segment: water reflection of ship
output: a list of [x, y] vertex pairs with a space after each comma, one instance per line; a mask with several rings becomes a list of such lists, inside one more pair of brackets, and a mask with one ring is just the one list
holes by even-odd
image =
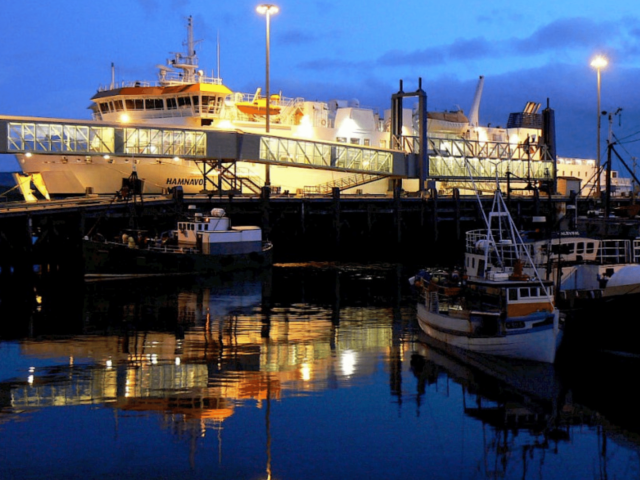
[[[376, 307], [372, 304], [394, 304], [395, 293], [389, 293], [389, 274], [394, 285], [403, 284], [405, 276], [393, 270], [362, 272], [345, 268], [341, 277], [339, 269], [317, 266], [310, 268], [276, 269], [281, 277], [274, 287], [270, 278], [234, 275], [230, 278], [199, 279], [183, 284], [164, 285], [156, 281], [95, 285], [87, 290], [79, 333], [68, 341], [57, 341], [53, 338], [37, 338], [20, 340], [21, 355], [51, 362], [52, 367], [35, 369], [29, 380], [19, 379], [3, 383], [0, 410], [16, 412], [23, 408], [91, 404], [104, 404], [118, 411], [134, 411], [162, 415], [168, 428], [178, 434], [196, 438], [208, 430], [220, 433], [224, 422], [241, 406], [250, 401], [263, 405], [281, 398], [285, 390], [290, 395], [299, 395], [353, 382], [376, 371], [378, 356], [367, 358], [366, 351], [384, 351], [394, 344], [394, 321], [388, 307]], [[341, 296], [343, 289], [351, 291], [365, 288], [367, 293], [356, 297], [367, 305], [352, 304], [349, 295]], [[46, 300], [40, 314], [55, 318], [60, 312], [48, 312]], [[318, 289], [329, 279], [338, 280], [329, 288]], [[367, 328], [369, 315], [375, 320], [375, 328]], [[60, 358], [69, 360], [60, 365]]]
[[[600, 444], [597, 452], [601, 470], [606, 470], [607, 452], [606, 445], [607, 439], [637, 446], [638, 442], [635, 436], [626, 434], [606, 421], [600, 414], [573, 401], [572, 392], [565, 389], [557, 374], [556, 366], [521, 362], [507, 361], [454, 349], [434, 340], [420, 332], [416, 350], [411, 360], [412, 370], [418, 381], [418, 407], [428, 386], [441, 384], [443, 376], [461, 386], [464, 414], [481, 422], [485, 441], [485, 457], [481, 462], [484, 475], [488, 478], [528, 478], [527, 471], [535, 461], [545, 462], [545, 452], [556, 454], [563, 442], [572, 442], [572, 429], [585, 427], [597, 429]], [[523, 472], [515, 472], [520, 467]]]

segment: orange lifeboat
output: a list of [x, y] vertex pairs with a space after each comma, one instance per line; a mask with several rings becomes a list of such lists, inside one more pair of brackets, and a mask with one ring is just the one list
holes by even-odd
[[[243, 114], [252, 115], [263, 116], [267, 114], [266, 99], [260, 96], [260, 89], [259, 87], [252, 100], [244, 102], [237, 102], [236, 106]], [[270, 95], [269, 110], [269, 115], [278, 115], [280, 112], [282, 107], [280, 104], [280, 95], [276, 94]]]

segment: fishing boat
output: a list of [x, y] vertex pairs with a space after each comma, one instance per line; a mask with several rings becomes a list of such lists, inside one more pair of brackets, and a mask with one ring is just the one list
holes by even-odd
[[[553, 282], [558, 307], [562, 310], [573, 310], [593, 307], [597, 304], [609, 300], [640, 295], [640, 238], [599, 238], [587, 235], [577, 230], [564, 230], [548, 234], [539, 229], [522, 232], [523, 244], [529, 253], [529, 258], [523, 259], [523, 271], [528, 274], [538, 271], [543, 279]], [[487, 239], [485, 229], [466, 231], [465, 238], [465, 267], [470, 276], [480, 275], [484, 257], [483, 244]], [[512, 258], [517, 255], [517, 246], [509, 242], [494, 245], [501, 257]]]
[[229, 218], [223, 209], [215, 208], [207, 215], [195, 212], [186, 220], [177, 222], [177, 229], [165, 233], [159, 238], [148, 239], [144, 231], [134, 230], [123, 233], [121, 241], [109, 241], [99, 236], [86, 236], [83, 240], [83, 251], [85, 279], [105, 279], [178, 274], [217, 273], [269, 267], [272, 263], [272, 242], [263, 241], [261, 228], [256, 226], [232, 226]]
[[[412, 279], [419, 292], [419, 301], [417, 305], [417, 318], [422, 331], [437, 340], [458, 348], [484, 354], [549, 363], [554, 363], [563, 334], [563, 328], [553, 295], [553, 282], [541, 279], [539, 275], [526, 275], [523, 270], [524, 263], [521, 257], [529, 255], [498, 188], [494, 197], [493, 208], [486, 219], [485, 237], [476, 245], [484, 254], [473, 272], [423, 272]], [[498, 244], [519, 244], [520, 248], [514, 251], [519, 255], [511, 257], [501, 257], [502, 250], [494, 248]]]

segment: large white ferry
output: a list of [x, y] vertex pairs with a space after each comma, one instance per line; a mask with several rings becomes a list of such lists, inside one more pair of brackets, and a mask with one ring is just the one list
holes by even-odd
[[[24, 175], [20, 180], [23, 184], [31, 182], [44, 194], [110, 194], [118, 191], [134, 170], [143, 182], [144, 193], [161, 193], [180, 185], [186, 193], [198, 193], [206, 187], [202, 169], [194, 160], [177, 155], [173, 158], [153, 156], [155, 146], [164, 139], [142, 137], [162, 134], [164, 128], [173, 127], [198, 131], [266, 133], [266, 99], [258, 88], [252, 93], [235, 92], [226, 86], [219, 77], [207, 77], [199, 67], [193, 37], [192, 21], [189, 16], [187, 27], [186, 53], [177, 53], [164, 65], [158, 65], [158, 80], [153, 82], [116, 83], [113, 64], [111, 84], [99, 88], [91, 100], [92, 124], [131, 127], [125, 135], [136, 135], [137, 155], [98, 155], [89, 157], [69, 151], [60, 153], [22, 152], [16, 156]], [[270, 96], [269, 129], [267, 135], [359, 146], [381, 150], [402, 149], [391, 140], [391, 114], [382, 115], [374, 109], [361, 107], [357, 100], [310, 101], [274, 94]], [[540, 151], [533, 149], [542, 144], [542, 125], [519, 122], [507, 128], [479, 126], [478, 116], [483, 80], [481, 76], [468, 118], [461, 110], [452, 112], [428, 112], [427, 128], [431, 167], [435, 173], [451, 172], [451, 158], [480, 157], [523, 160], [540, 159]], [[261, 186], [267, 184], [295, 193], [311, 186], [349, 177], [353, 172], [316, 168], [311, 176], [308, 170], [295, 165], [269, 166], [243, 159], [237, 163], [235, 175], [250, 179], [253, 185]], [[408, 138], [418, 136], [418, 121], [414, 108], [402, 108], [402, 135]], [[391, 186], [385, 178], [362, 186], [368, 193], [387, 193]], [[539, 105], [529, 103], [520, 116], [536, 116]], [[403, 183], [405, 191], [419, 190], [418, 179]], [[183, 140], [172, 138], [166, 142], [192, 142], [186, 133]], [[216, 157], [215, 146], [208, 146], [207, 156]], [[412, 148], [407, 141], [404, 148], [408, 153]], [[457, 146], [453, 142], [464, 142]]]

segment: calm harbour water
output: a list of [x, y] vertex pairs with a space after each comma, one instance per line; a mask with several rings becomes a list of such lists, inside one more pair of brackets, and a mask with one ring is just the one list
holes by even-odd
[[34, 287], [6, 286], [1, 294], [0, 311], [0, 479], [348, 479], [512, 479], [640, 479], [640, 425], [635, 386], [640, 359], [589, 351], [565, 352], [556, 366], [526, 365], [480, 358], [460, 359], [434, 345], [418, 331], [413, 297], [406, 280], [413, 272], [395, 265], [306, 264], [281, 264], [266, 272], [219, 278], [164, 278], [156, 280], [78, 284], [55, 282]]

